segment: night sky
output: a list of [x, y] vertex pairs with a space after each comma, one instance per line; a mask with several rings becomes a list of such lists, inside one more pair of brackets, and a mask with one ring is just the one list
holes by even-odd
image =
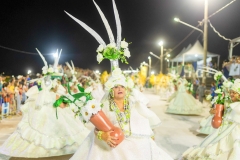
[[[96, 50], [99, 44], [89, 33], [64, 13], [65, 10], [91, 27], [102, 37], [107, 44], [109, 43], [108, 35], [92, 0], [7, 0], [1, 1], [0, 10], [0, 46], [8, 47], [14, 49], [33, 53], [37, 53], [35, 49], [36, 47], [44, 54], [48, 54], [55, 52], [57, 48], [63, 50], [60, 61], [61, 65], [67, 61], [73, 60], [76, 66], [95, 70], [98, 69], [101, 71], [110, 69], [109, 60], [104, 60], [99, 66], [96, 60]], [[173, 48], [192, 31], [192, 29], [174, 21], [174, 17], [178, 17], [185, 22], [195, 26], [203, 19], [204, 13], [204, 0], [116, 0], [117, 7], [119, 12], [122, 25], [122, 36], [128, 42], [133, 42], [130, 46], [131, 56], [129, 60], [130, 65], [120, 65], [124, 70], [131, 66], [135, 69], [139, 66], [142, 61], [146, 61], [150, 51], [159, 55], [160, 48], [157, 44], [159, 40], [164, 40], [164, 48]], [[0, 48], [1, 57], [0, 68], [0, 72], [6, 72], [10, 74], [25, 74], [29, 68], [35, 73], [40, 72], [43, 65], [40, 56], [11, 51]], [[232, 39], [240, 36], [240, 21], [238, 16], [240, 13], [240, 1], [238, 0], [231, 5], [211, 18], [211, 22], [220, 33], [226, 37]], [[221, 55], [221, 60], [226, 59], [228, 55], [228, 41], [222, 40], [209, 26], [208, 45], [208, 51]], [[116, 39], [116, 27], [111, 0], [95, 0], [107, 17]], [[189, 38], [170, 54], [175, 56], [185, 47], [190, 43], [194, 43], [198, 39], [202, 43], [203, 36], [196, 30]], [[209, 15], [224, 6], [233, 0], [209, 0]], [[157, 58], [152, 57], [153, 70], [158, 71], [159, 65]], [[49, 63], [53, 63], [53, 57], [50, 55], [45, 55], [46, 58]], [[240, 50], [240, 46], [236, 46], [233, 53], [237, 55]]]

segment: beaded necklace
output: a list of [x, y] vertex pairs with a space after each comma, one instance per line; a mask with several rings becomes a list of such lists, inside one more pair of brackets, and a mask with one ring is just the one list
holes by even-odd
[[130, 110], [129, 103], [125, 98], [124, 100], [124, 112], [121, 112], [119, 108], [117, 106], [114, 100], [110, 100], [110, 109], [115, 112], [117, 119], [118, 122], [120, 127], [123, 131], [125, 136], [130, 136], [131, 134], [130, 128], [129, 130], [124, 129], [124, 126], [130, 123]]

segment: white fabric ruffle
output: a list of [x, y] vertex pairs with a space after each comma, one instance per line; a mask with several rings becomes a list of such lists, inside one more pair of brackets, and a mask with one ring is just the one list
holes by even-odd
[[70, 108], [54, 108], [53, 105], [56, 96], [54, 92], [49, 92], [48, 99], [42, 106], [41, 108], [36, 109], [35, 107], [36, 99], [38, 98], [38, 94], [33, 94], [21, 108], [23, 115], [23, 117], [14, 133], [8, 138], [0, 148], [0, 153], [11, 156], [16, 157], [25, 157], [32, 158], [43, 157], [56, 156], [74, 153], [82, 142], [90, 132], [83, 124], [78, 118], [74, 118], [74, 115]]
[[[129, 126], [130, 124], [130, 129], [131, 135], [125, 138], [116, 148], [112, 148], [107, 145], [106, 142], [98, 140], [95, 136], [94, 131], [92, 131], [81, 145], [78, 150], [73, 156], [70, 160], [101, 160], [103, 159], [126, 160], [172, 160], [172, 158], [160, 148], [156, 144], [151, 138], [153, 134], [151, 127], [150, 128], [150, 123], [155, 124], [161, 123], [159, 119], [147, 119], [154, 115], [149, 112], [147, 107], [142, 104], [135, 106], [135, 102], [130, 102], [131, 114], [130, 121]], [[115, 126], [119, 127], [119, 125], [114, 112], [109, 110], [109, 104], [107, 100], [104, 103], [103, 111], [109, 119]], [[144, 111], [145, 113], [141, 112]]]
[[203, 105], [199, 102], [190, 94], [186, 92], [186, 89], [183, 83], [179, 86], [179, 90], [176, 93], [176, 95], [174, 99], [172, 99], [166, 111], [168, 113], [177, 114], [194, 115], [200, 115], [202, 112]]
[[240, 118], [240, 114], [237, 114], [239, 110], [240, 106], [240, 102], [236, 102], [229, 105], [232, 109], [231, 113], [227, 115], [224, 119], [223, 124], [215, 131], [212, 134], [205, 138], [201, 144], [197, 146], [189, 148], [188, 150], [183, 153], [183, 159], [186, 160], [239, 160], [240, 158], [240, 123], [237, 122], [239, 121], [233, 121], [238, 118]]
[[200, 122], [200, 128], [198, 129], [197, 130], [198, 133], [207, 134], [207, 135], [213, 133], [216, 129], [212, 127], [212, 119], [214, 115], [208, 115], [208, 116], [203, 118]]

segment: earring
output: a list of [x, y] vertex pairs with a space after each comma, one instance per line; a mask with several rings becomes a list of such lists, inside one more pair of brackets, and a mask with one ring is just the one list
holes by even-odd
[[112, 90], [110, 90], [110, 95], [113, 99], [114, 97], [114, 91]]

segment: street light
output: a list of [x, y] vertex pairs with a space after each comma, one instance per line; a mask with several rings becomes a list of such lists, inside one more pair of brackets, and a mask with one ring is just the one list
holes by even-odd
[[[204, 37], [203, 40], [204, 38], [203, 43], [204, 50], [203, 61], [203, 66], [206, 66], [207, 52], [207, 44], [208, 40], [207, 42], [208, 36], [208, 0], [204, 0], [205, 2], [204, 7], [205, 5], [204, 10], [204, 21], [203, 19], [204, 25], [204, 31], [200, 30], [200, 29], [186, 23], [181, 21], [179, 18], [174, 18], [174, 20], [190, 27], [194, 29], [199, 31], [204, 34], [203, 37]], [[203, 83], [207, 82], [206, 81], [206, 72], [203, 72], [202, 84]]]
[[150, 77], [151, 69], [151, 58], [152, 57], [148, 56], [149, 64], [149, 75]]
[[160, 73], [163, 73], [163, 41], [161, 41], [158, 43], [161, 47], [160, 52], [160, 62], [161, 60], [160, 69]]
[[31, 70], [29, 70], [28, 69], [27, 74], [30, 74], [31, 72]]
[[174, 18], [174, 21], [181, 23], [187, 26], [199, 31], [199, 32], [203, 33], [203, 31], [202, 30], [187, 23], [182, 21], [178, 18]]

